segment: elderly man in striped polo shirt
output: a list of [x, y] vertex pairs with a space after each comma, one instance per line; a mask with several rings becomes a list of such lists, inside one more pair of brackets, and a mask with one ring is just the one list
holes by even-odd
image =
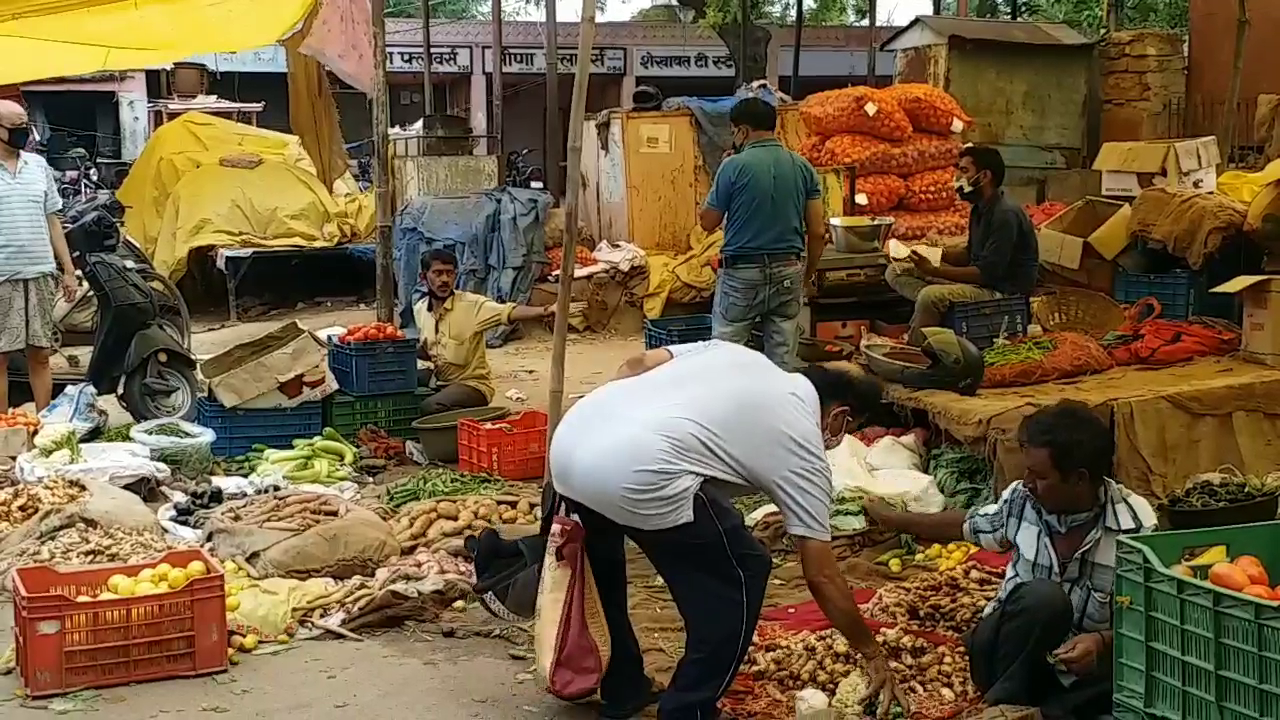
[[51, 400], [52, 380], [49, 357], [55, 342], [54, 310], [59, 290], [70, 300], [76, 288], [75, 272], [60, 222], [56, 215], [63, 207], [51, 171], [42, 156], [24, 151], [32, 135], [23, 106], [9, 100], [0, 100], [0, 412], [9, 409], [7, 366], [9, 353], [25, 351], [33, 395], [38, 410], [46, 407]]

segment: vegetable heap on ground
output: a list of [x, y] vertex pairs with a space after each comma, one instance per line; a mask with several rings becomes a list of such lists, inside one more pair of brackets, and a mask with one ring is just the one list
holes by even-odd
[[79, 482], [58, 477], [54, 477], [43, 483], [29, 483], [0, 489], [0, 536], [16, 529], [46, 507], [56, 507], [71, 504], [83, 498], [86, 493], [85, 487]]
[[424, 501], [405, 506], [390, 523], [402, 550], [409, 551], [421, 546], [434, 549], [439, 541], [476, 533], [501, 524], [537, 525], [541, 517], [537, 499], [505, 495], [490, 496], [486, 495]]
[[297, 493], [284, 495], [265, 495], [249, 499], [239, 506], [226, 505], [220, 517], [229, 523], [254, 526], [267, 530], [302, 532], [345, 516], [348, 508], [347, 502], [336, 496], [318, 493]]
[[89, 523], [80, 523], [49, 536], [30, 539], [0, 554], [0, 574], [7, 574], [9, 569], [31, 564], [46, 564], [56, 566], [79, 566], [109, 563], [132, 563], [151, 559], [176, 546], [155, 530], [118, 527], [105, 528]]
[[332, 428], [325, 428], [319, 436], [292, 440], [292, 449], [274, 449], [262, 444], [254, 444], [250, 453], [228, 458], [221, 464], [221, 470], [226, 474], [265, 477], [277, 471], [290, 484], [310, 483], [328, 485], [351, 479], [351, 469], [357, 463], [357, 452], [355, 447], [348, 443]]
[[956, 445], [943, 445], [931, 451], [928, 457], [928, 470], [945, 499], [947, 508], [966, 510], [990, 504], [993, 500], [993, 470], [988, 460], [965, 447]]
[[1275, 496], [1280, 493], [1280, 472], [1269, 474], [1261, 479], [1243, 474], [1234, 467], [1224, 467], [1213, 473], [1206, 473], [1195, 476], [1181, 489], [1171, 493], [1163, 500], [1166, 507], [1179, 510], [1204, 510], [1232, 506]]
[[952, 182], [962, 143], [956, 138], [972, 121], [954, 98], [940, 89], [925, 84], [901, 84], [882, 89], [860, 86], [837, 89], [808, 96], [800, 103], [800, 116], [810, 134], [799, 151], [817, 167], [856, 166], [858, 174], [853, 191], [858, 214], [882, 214], [896, 219], [890, 236], [903, 240], [920, 240], [933, 233], [942, 237], [961, 236], [966, 230], [969, 207], [957, 198]]
[[496, 476], [458, 471], [443, 465], [431, 465], [407, 479], [387, 489], [384, 493], [383, 502], [393, 509], [398, 509], [410, 503], [442, 497], [465, 496], [491, 494], [503, 491], [506, 487], [505, 481]]
[[986, 606], [997, 594], [1002, 581], [1003, 571], [990, 570], [977, 563], [967, 563], [958, 567], [947, 564], [947, 569], [914, 575], [902, 581], [879, 588], [867, 608], [867, 615], [873, 620], [902, 628], [957, 637], [972, 628], [980, 618]]
[[9, 412], [0, 412], [0, 429], [4, 428], [19, 427], [27, 429], [29, 433], [34, 433], [39, 430], [41, 426], [41, 422], [38, 417], [23, 410], [14, 410]]

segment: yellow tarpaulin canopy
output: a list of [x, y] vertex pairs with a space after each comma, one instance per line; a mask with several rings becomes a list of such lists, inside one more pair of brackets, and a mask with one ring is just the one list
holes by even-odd
[[75, 0], [1, 0], [0, 13], [0, 85], [105, 71], [135, 70], [165, 65], [197, 54], [238, 51], [276, 43], [296, 29], [317, 0]]

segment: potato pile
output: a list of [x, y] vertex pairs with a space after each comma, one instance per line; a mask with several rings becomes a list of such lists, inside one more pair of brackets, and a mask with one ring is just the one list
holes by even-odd
[[86, 490], [82, 484], [76, 481], [55, 477], [43, 483], [35, 484], [28, 483], [0, 489], [0, 535], [13, 531], [46, 507], [56, 507], [74, 503], [85, 496]]
[[879, 589], [867, 609], [868, 616], [878, 622], [915, 630], [959, 636], [976, 625], [987, 605], [997, 594], [1002, 581], [999, 571], [992, 571], [974, 562], [941, 572], [930, 572], [914, 575], [901, 582], [887, 585]]
[[320, 493], [298, 493], [282, 495], [266, 495], [252, 498], [241, 504], [225, 506], [219, 514], [220, 518], [231, 523], [257, 526], [267, 530], [302, 532], [345, 516], [348, 508], [347, 503], [337, 496]]
[[538, 523], [541, 517], [537, 499], [496, 495], [492, 496], [470, 496], [458, 498], [443, 498], [410, 504], [401, 509], [392, 522], [392, 529], [404, 550], [424, 546], [430, 547], [439, 540], [477, 533], [487, 528], [502, 524], [533, 525]]

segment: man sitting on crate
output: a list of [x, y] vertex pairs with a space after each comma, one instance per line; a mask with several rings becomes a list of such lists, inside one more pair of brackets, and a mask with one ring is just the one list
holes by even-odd
[[1044, 718], [1094, 718], [1112, 713], [1112, 608], [1119, 536], [1154, 531], [1158, 519], [1147, 501], [1107, 477], [1113, 464], [1114, 437], [1108, 424], [1082, 402], [1064, 400], [1028, 415], [1019, 426], [1019, 438], [1026, 468], [1024, 478], [1009, 485], [993, 504], [968, 510], [948, 510], [933, 514], [897, 512], [880, 502], [865, 503], [864, 510], [881, 527], [935, 541], [968, 541], [994, 552], [1012, 551], [1003, 584], [981, 619], [963, 638], [970, 657], [971, 679], [989, 704], [1039, 707]]
[[1039, 260], [1037, 236], [1028, 215], [1018, 204], [1006, 198], [1001, 187], [1005, 177], [1005, 164], [999, 151], [992, 147], [968, 146], [961, 153], [957, 168], [956, 191], [961, 199], [972, 205], [966, 247], [953, 246], [944, 250], [940, 264], [935, 264], [921, 253], [912, 251], [909, 262], [892, 263], [886, 273], [886, 282], [897, 292], [915, 303], [908, 340], [914, 344], [920, 343], [919, 329], [940, 326], [952, 304], [988, 300], [1009, 295], [1029, 295], [1035, 287]]
[[455, 290], [458, 260], [449, 250], [434, 249], [421, 257], [421, 276], [428, 290], [428, 295], [414, 305], [413, 312], [420, 339], [419, 358], [432, 363], [432, 369], [419, 371], [419, 386], [429, 387], [433, 378], [439, 389], [422, 403], [423, 416], [459, 409], [489, 406], [495, 392], [487, 359], [484, 333], [489, 329], [519, 321], [553, 317], [556, 306], [533, 307], [496, 302], [482, 295]]

